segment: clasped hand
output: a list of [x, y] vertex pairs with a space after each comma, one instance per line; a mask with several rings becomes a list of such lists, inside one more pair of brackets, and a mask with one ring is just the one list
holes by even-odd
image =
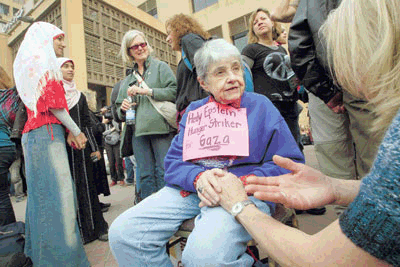
[[82, 132], [77, 136], [75, 136], [71, 133], [73, 132], [69, 132], [67, 139], [67, 143], [72, 147], [76, 149], [82, 150], [80, 149], [85, 149], [86, 145], [87, 139], [84, 133]]
[[233, 205], [248, 198], [246, 194], [252, 194], [256, 198], [265, 201], [269, 201], [282, 204], [289, 208], [294, 208], [304, 210], [318, 207], [333, 203], [335, 200], [335, 194], [331, 179], [317, 170], [303, 164], [295, 162], [289, 159], [274, 155], [273, 160], [275, 164], [290, 171], [289, 173], [273, 177], [263, 177], [251, 176], [246, 179], [246, 186], [244, 186], [241, 180], [233, 174], [219, 169], [213, 169], [202, 174], [196, 184], [196, 189], [201, 200], [199, 206], [221, 206], [229, 212]]

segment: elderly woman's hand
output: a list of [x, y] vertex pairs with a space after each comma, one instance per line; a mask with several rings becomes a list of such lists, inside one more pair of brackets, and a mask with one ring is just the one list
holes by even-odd
[[208, 170], [202, 173], [196, 184], [196, 188], [198, 195], [201, 200], [199, 207], [208, 206], [217, 206], [220, 199], [218, 195], [221, 191], [221, 187], [220, 185], [219, 178], [224, 176], [227, 172], [217, 168], [213, 168], [215, 169]]
[[221, 192], [218, 194], [220, 199], [219, 203], [223, 208], [229, 212], [232, 208], [232, 206], [238, 202], [248, 199], [247, 193], [245, 191], [244, 186], [242, 182], [238, 177], [231, 173], [226, 172], [224, 176], [219, 179], [220, 184], [224, 185], [223, 186]]
[[128, 96], [143, 95], [148, 95], [150, 94], [150, 90], [149, 89], [145, 89], [137, 86], [138, 85], [132, 85], [132, 86], [128, 88], [127, 92]]

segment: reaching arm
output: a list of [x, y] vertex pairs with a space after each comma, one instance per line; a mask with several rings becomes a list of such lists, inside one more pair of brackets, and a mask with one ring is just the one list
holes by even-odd
[[273, 160], [275, 164], [292, 172], [274, 177], [249, 177], [246, 181], [248, 185], [245, 188], [247, 192], [262, 200], [276, 202], [283, 204], [287, 207], [305, 210], [330, 204], [345, 205], [349, 205], [355, 198], [359, 191], [360, 181], [335, 179], [327, 176], [316, 170], [310, 167], [300, 163], [296, 163], [289, 159], [277, 156], [274, 156]]
[[291, 22], [293, 18], [296, 13], [299, 2], [298, 0], [281, 0], [280, 5], [273, 11], [271, 15], [271, 19], [278, 22], [283, 22], [287, 23]]
[[[358, 247], [342, 233], [339, 225], [338, 220], [333, 223], [318, 233], [313, 235], [309, 235], [295, 228], [287, 226], [283, 224], [262, 212], [258, 208], [253, 205], [248, 205], [243, 210], [236, 218], [246, 229], [251, 236], [255, 239], [258, 244], [268, 255], [276, 260], [281, 266], [388, 266], [384, 263]], [[242, 183], [233, 175], [227, 175], [218, 180], [224, 186], [220, 195], [220, 204], [225, 210], [230, 211], [235, 203], [247, 199], [247, 195], [243, 188]]]

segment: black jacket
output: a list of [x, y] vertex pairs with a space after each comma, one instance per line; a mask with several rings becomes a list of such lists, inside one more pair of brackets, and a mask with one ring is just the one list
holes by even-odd
[[301, 0], [290, 28], [288, 44], [291, 57], [291, 62], [292, 68], [306, 89], [323, 100], [326, 104], [340, 89], [334, 83], [327, 66], [326, 46], [319, 33], [320, 28], [326, 19], [330, 11], [336, 8], [339, 4], [341, 0]]

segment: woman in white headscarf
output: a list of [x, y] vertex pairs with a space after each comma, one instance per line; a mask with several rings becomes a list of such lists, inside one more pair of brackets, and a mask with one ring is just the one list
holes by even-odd
[[62, 56], [65, 45], [63, 32], [53, 25], [43, 22], [36, 22], [29, 28], [19, 49], [13, 66], [16, 85], [19, 94], [27, 109], [28, 118], [23, 131], [22, 142], [25, 158], [28, 195], [26, 213], [25, 252], [32, 260], [35, 266], [90, 266], [79, 233], [76, 210], [74, 187], [72, 181], [65, 144], [66, 127], [69, 131], [68, 138], [69, 144], [79, 149], [85, 148], [86, 138], [68, 114], [68, 108], [63, 86], [61, 81], [62, 77], [56, 56]]
[[99, 202], [96, 186], [97, 179], [95, 169], [94, 162], [100, 160], [101, 156], [100, 151], [92, 130], [92, 123], [89, 114], [89, 109], [85, 95], [78, 91], [74, 81], [75, 69], [75, 64], [71, 59], [62, 57], [57, 59], [60, 68], [63, 75], [62, 81], [64, 86], [66, 99], [69, 111], [71, 117], [81, 130], [84, 131], [88, 139], [88, 145], [85, 149], [77, 150], [67, 145], [67, 150], [71, 173], [72, 178], [75, 184], [75, 189], [77, 194], [78, 210], [78, 222], [82, 239], [84, 244], [98, 239], [102, 241], [108, 241], [108, 225], [103, 216]]

